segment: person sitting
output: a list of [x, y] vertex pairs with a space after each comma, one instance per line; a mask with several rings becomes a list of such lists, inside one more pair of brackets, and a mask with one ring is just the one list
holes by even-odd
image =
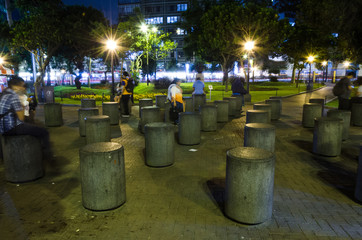
[[192, 94], [204, 94], [205, 92], [204, 90], [205, 86], [204, 82], [201, 81], [201, 78], [197, 77], [199, 78], [196, 78], [196, 80], [193, 85], [193, 90], [194, 90]]
[[183, 100], [182, 93], [183, 92], [180, 86], [181, 82], [180, 78], [172, 82], [168, 89], [168, 93], [167, 97], [171, 105], [170, 114], [170, 118], [176, 125], [178, 122], [178, 113], [183, 112], [184, 112], [185, 108]]
[[242, 106], [246, 105], [245, 104], [244, 99], [244, 94], [248, 93], [247, 92], [247, 90], [245, 90], [244, 85], [245, 79], [241, 77], [235, 77], [231, 78], [231, 80], [232, 85], [231, 88], [232, 92], [232, 96], [237, 96], [241, 95], [242, 97]]
[[351, 98], [350, 103], [350, 109], [352, 108], [352, 104], [355, 103], [362, 103], [362, 77], [358, 77], [356, 81], [355, 82], [355, 88], [357, 88], [355, 92], [355, 96]]

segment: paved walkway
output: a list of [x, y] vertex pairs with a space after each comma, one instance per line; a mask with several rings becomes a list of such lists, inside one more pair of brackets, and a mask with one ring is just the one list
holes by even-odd
[[[125, 152], [127, 203], [113, 211], [95, 212], [87, 210], [81, 204], [82, 199], [79, 172], [79, 148], [85, 145], [85, 139], [78, 136], [77, 107], [63, 106], [65, 126], [49, 129], [56, 156], [56, 164], [48, 165], [45, 177], [33, 182], [22, 184], [12, 184], [4, 181], [4, 168], [0, 163], [0, 239], [132, 239], [309, 239], [362, 239], [362, 205], [355, 202], [353, 196], [355, 183], [359, 145], [362, 141], [362, 128], [350, 127], [350, 139], [343, 142], [342, 154], [337, 157], [323, 157], [312, 154], [312, 130], [301, 128], [302, 105], [307, 95], [302, 94], [283, 99], [283, 114], [281, 119], [272, 123], [277, 127], [276, 148], [276, 162], [273, 215], [271, 219], [263, 224], [250, 226], [236, 223], [223, 215], [223, 194], [225, 182], [226, 150], [243, 145], [243, 129], [245, 122], [245, 115], [226, 124], [218, 124], [218, 132], [202, 133], [201, 145], [194, 146], [176, 146], [176, 161], [174, 165], [166, 168], [152, 168], [145, 166], [143, 153], [144, 147], [144, 136], [137, 131], [138, 119], [137, 107], [133, 108], [133, 116], [120, 124], [122, 136], [111, 140], [124, 145]], [[312, 97], [330, 97], [332, 88], [328, 87], [312, 93]], [[42, 121], [42, 109], [40, 106], [36, 116]]]

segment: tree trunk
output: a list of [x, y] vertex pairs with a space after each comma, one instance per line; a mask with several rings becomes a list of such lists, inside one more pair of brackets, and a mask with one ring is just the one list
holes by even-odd
[[296, 85], [297, 89], [299, 86], [299, 82], [300, 74], [301, 70], [298, 70], [298, 74], [296, 82], [297, 83]]
[[296, 66], [294, 62], [293, 67], [291, 81], [291, 83], [295, 83], [295, 78]]
[[225, 84], [225, 91], [228, 92], [228, 72], [227, 68], [222, 67], [223, 71], [223, 84]]

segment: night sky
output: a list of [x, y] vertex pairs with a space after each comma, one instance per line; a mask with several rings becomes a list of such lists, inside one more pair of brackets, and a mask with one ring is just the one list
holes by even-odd
[[109, 19], [111, 24], [115, 24], [117, 23], [118, 11], [118, 0], [63, 0], [64, 3], [68, 5], [78, 5], [91, 6], [103, 12], [105, 17]]

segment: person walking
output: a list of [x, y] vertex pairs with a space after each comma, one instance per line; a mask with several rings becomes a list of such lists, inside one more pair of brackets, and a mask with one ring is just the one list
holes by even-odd
[[338, 104], [339, 102], [338, 109], [341, 110], [349, 110], [350, 108], [350, 100], [349, 100], [351, 93], [352, 89], [351, 84], [351, 80], [354, 76], [354, 74], [353, 72], [349, 72], [346, 76], [340, 79], [336, 84], [333, 89], [333, 93], [338, 97]]
[[181, 80], [179, 79], [175, 79], [171, 84], [168, 89], [168, 93], [167, 97], [171, 105], [170, 112], [170, 118], [176, 125], [178, 122], [178, 113], [183, 112], [184, 112], [185, 108], [182, 95], [182, 88], [180, 87], [181, 83]]
[[233, 77], [231, 80], [231, 84], [232, 84], [231, 88], [232, 92], [232, 96], [241, 96], [242, 98], [242, 106], [246, 105], [245, 104], [244, 98], [244, 94], [248, 93], [247, 92], [247, 91], [244, 87], [245, 79], [241, 77]]
[[128, 87], [130, 81], [128, 72], [124, 71], [121, 78], [120, 89], [120, 93], [121, 97], [120, 101], [122, 105], [123, 111], [122, 117], [129, 117], [130, 115], [129, 104], [129, 100], [130, 102], [133, 93], [132, 92]]

